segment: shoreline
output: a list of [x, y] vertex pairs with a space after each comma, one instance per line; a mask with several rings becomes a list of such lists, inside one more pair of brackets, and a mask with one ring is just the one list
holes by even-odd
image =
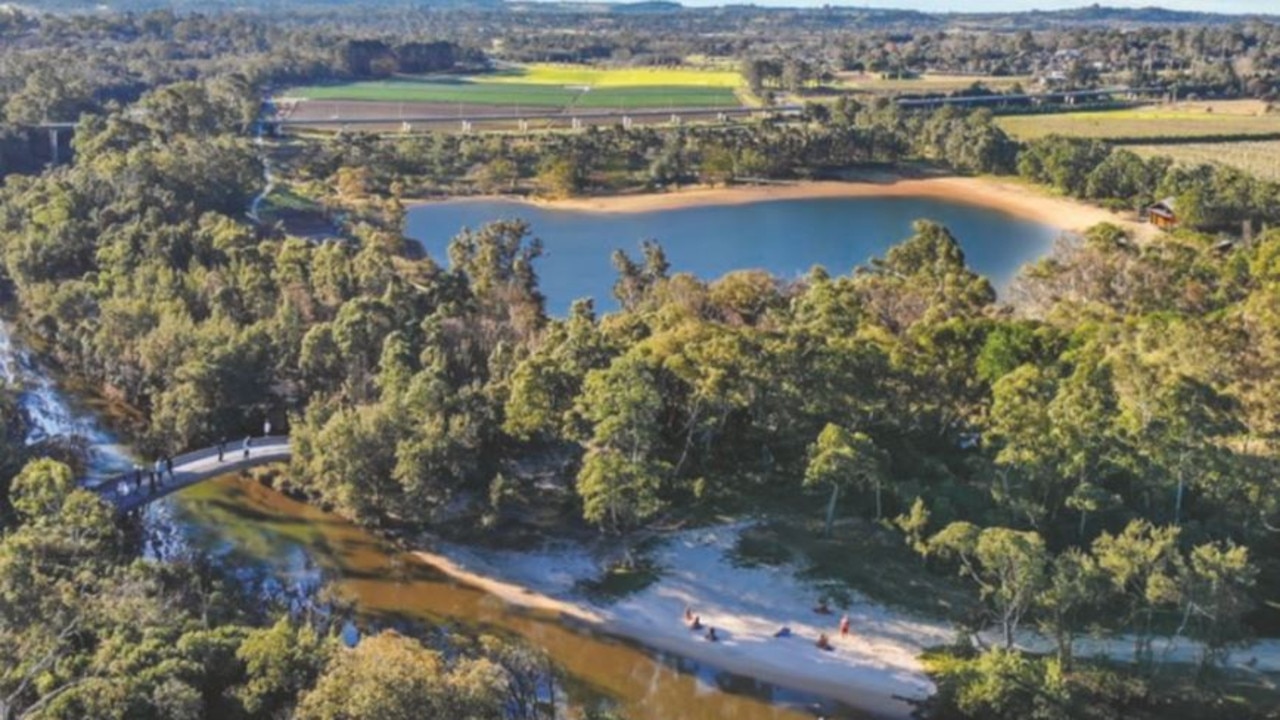
[[1052, 195], [1034, 186], [994, 177], [939, 176], [919, 177], [902, 174], [865, 172], [852, 175], [849, 180], [788, 181], [765, 185], [741, 185], [724, 187], [688, 186], [667, 192], [635, 193], [550, 200], [514, 195], [479, 195], [420, 200], [406, 203], [413, 207], [442, 203], [463, 203], [493, 201], [516, 202], [544, 209], [607, 214], [631, 214], [713, 206], [727, 206], [784, 200], [895, 197], [919, 197], [952, 202], [995, 210], [1016, 217], [1056, 227], [1064, 231], [1079, 232], [1101, 222], [1113, 223], [1131, 231], [1137, 239], [1149, 239], [1159, 232], [1151, 226], [1138, 221], [1132, 213], [1119, 214], [1083, 201]]
[[[876, 718], [907, 720], [913, 708], [907, 700], [923, 700], [935, 691], [918, 658], [929, 645], [943, 644], [953, 638], [950, 625], [915, 619], [859, 597], [847, 609], [855, 630], [849, 638], [840, 638], [834, 627], [841, 610], [825, 617], [812, 613], [813, 589], [795, 580], [789, 568], [750, 569], [732, 568], [723, 562], [723, 551], [737, 536], [736, 526], [678, 534], [664, 564], [672, 570], [650, 587], [602, 607], [576, 597], [563, 581], [548, 580], [556, 565], [576, 565], [582, 558], [564, 558], [551, 553], [486, 552], [442, 542], [431, 550], [412, 550], [411, 555], [458, 581], [488, 593], [513, 606], [553, 614], [604, 635], [615, 637], [653, 651], [668, 652], [739, 675], [829, 699]], [[721, 642], [711, 643], [686, 628], [679, 616], [688, 605], [721, 634]], [[819, 631], [830, 634], [835, 651], [821, 653], [813, 645]], [[790, 627], [794, 636], [779, 640], [773, 633], [782, 626]]]

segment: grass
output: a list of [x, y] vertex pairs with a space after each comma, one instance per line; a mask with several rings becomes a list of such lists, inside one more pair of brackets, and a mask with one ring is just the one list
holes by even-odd
[[1132, 145], [1124, 146], [1144, 157], [1169, 156], [1179, 163], [1192, 164], [1220, 164], [1235, 168], [1262, 179], [1280, 182], [1280, 140], [1252, 141], [1213, 143]]
[[312, 100], [334, 100], [376, 102], [410, 102], [455, 103], [490, 105], [518, 105], [534, 107], [563, 107], [569, 105], [581, 92], [561, 87], [499, 83], [481, 83], [468, 80], [401, 76], [390, 79], [292, 88], [287, 95]]
[[264, 200], [262, 208], [262, 212], [266, 214], [278, 214], [288, 212], [318, 212], [321, 208], [315, 201], [300, 194], [291, 188], [283, 186], [276, 186]]
[[686, 68], [606, 68], [544, 64], [536, 64], [471, 76], [399, 76], [387, 79], [291, 88], [286, 95], [313, 100], [444, 103], [552, 108], [565, 107], [606, 108], [727, 107], [741, 105], [736, 92], [742, 85], [741, 77], [735, 72]]
[[812, 582], [837, 606], [848, 604], [853, 590], [884, 604], [927, 616], [951, 619], [965, 617], [976, 611], [976, 593], [953, 574], [931, 572], [903, 542], [899, 534], [870, 521], [857, 520], [838, 523], [831, 538], [821, 536], [821, 523], [804, 519], [785, 519], [758, 525], [743, 533], [732, 555], [735, 564], [746, 566], [775, 566], [794, 561], [801, 569], [799, 576]]
[[1172, 106], [1154, 106], [1106, 111], [1021, 115], [1000, 117], [996, 120], [1004, 130], [1019, 139], [1028, 140], [1052, 134], [1102, 139], [1142, 139], [1215, 137], [1280, 134], [1280, 114], [1268, 113], [1255, 101], [1214, 103], [1188, 103]]

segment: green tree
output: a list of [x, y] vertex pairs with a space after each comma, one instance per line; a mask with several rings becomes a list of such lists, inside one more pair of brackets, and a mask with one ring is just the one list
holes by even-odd
[[884, 456], [867, 435], [860, 432], [852, 432], [833, 424], [827, 424], [809, 449], [809, 458], [804, 477], [804, 487], [830, 486], [831, 490], [826, 510], [825, 533], [830, 536], [837, 502], [841, 488], [852, 485], [871, 488], [875, 494], [876, 518], [880, 518], [882, 513], [881, 488], [884, 475]]
[[22, 520], [30, 524], [43, 525], [56, 522], [70, 494], [75, 488], [75, 481], [70, 468], [64, 464], [50, 459], [40, 459], [29, 462], [13, 480], [10, 491], [10, 502]]
[[1179, 579], [1183, 574], [1184, 562], [1177, 548], [1179, 529], [1173, 526], [1160, 528], [1144, 520], [1133, 520], [1119, 534], [1103, 533], [1093, 541], [1092, 553], [1101, 569], [1105, 573], [1114, 592], [1122, 598], [1126, 606], [1125, 624], [1135, 636], [1135, 656], [1145, 661], [1151, 661], [1151, 646], [1157, 609], [1175, 603], [1179, 596]]
[[1018, 531], [999, 527], [980, 529], [968, 522], [953, 522], [929, 540], [930, 553], [956, 559], [960, 564], [961, 572], [977, 583], [983, 597], [991, 606], [1000, 626], [1004, 649], [1012, 649], [1021, 620], [1032, 607], [1038, 594], [1045, 586], [1049, 556], [1040, 536], [1033, 532]]
[[573, 157], [552, 157], [547, 158], [540, 166], [535, 181], [540, 193], [548, 198], [565, 198], [575, 196], [585, 187], [587, 175], [579, 160]]
[[276, 717], [288, 712], [302, 692], [312, 687], [334, 650], [329, 643], [322, 638], [309, 626], [297, 625], [286, 618], [281, 618], [273, 626], [252, 631], [245, 637], [236, 652], [236, 658], [244, 664], [246, 680], [235, 692], [250, 716], [262, 718]]
[[592, 424], [592, 432], [578, 477], [577, 489], [584, 502], [584, 517], [589, 521], [616, 531], [628, 528], [653, 516], [662, 508], [661, 485], [671, 468], [661, 457], [661, 431], [660, 414], [664, 407], [653, 370], [644, 359], [633, 353], [618, 358], [604, 370], [595, 370], [587, 375], [577, 411]]
[[497, 666], [482, 659], [456, 659], [451, 668], [439, 654], [425, 648], [416, 641], [389, 630], [363, 639], [354, 649], [336, 652], [312, 689], [303, 696], [294, 715], [299, 720], [346, 720], [350, 718], [378, 718], [388, 720], [417, 720], [424, 717], [460, 717], [493, 718], [502, 716], [504, 699], [496, 690], [501, 679]]

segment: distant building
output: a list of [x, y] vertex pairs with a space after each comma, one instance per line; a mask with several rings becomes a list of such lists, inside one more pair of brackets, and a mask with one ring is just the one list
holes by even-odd
[[1042, 88], [1055, 88], [1066, 84], [1067, 80], [1066, 73], [1059, 71], [1051, 71], [1040, 76], [1037, 80], [1037, 84]]
[[1167, 230], [1176, 228], [1178, 224], [1175, 199], [1171, 197], [1159, 201], [1152, 205], [1147, 210], [1147, 217], [1149, 222], [1157, 227]]

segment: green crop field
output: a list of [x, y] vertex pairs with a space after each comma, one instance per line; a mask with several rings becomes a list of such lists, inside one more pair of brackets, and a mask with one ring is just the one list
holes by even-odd
[[480, 83], [454, 79], [398, 77], [385, 80], [352, 82], [343, 84], [310, 86], [291, 89], [286, 96], [314, 100], [341, 100], [345, 101], [451, 103], [563, 107], [570, 104], [581, 92], [563, 87], [498, 83]]
[[1220, 164], [1236, 168], [1259, 178], [1280, 182], [1280, 141], [1249, 141], [1245, 142], [1137, 145], [1124, 146], [1144, 157], [1168, 156], [1181, 163], [1192, 164]]
[[565, 107], [606, 108], [729, 107], [741, 105], [736, 92], [742, 81], [737, 73], [717, 70], [628, 68], [618, 69], [552, 65], [531, 65], [473, 76], [399, 76], [387, 79], [291, 88], [284, 95], [291, 98], [360, 102], [453, 103], [554, 108]]
[[998, 124], [1018, 139], [1032, 139], [1052, 134], [1103, 139], [1116, 138], [1183, 138], [1280, 134], [1280, 114], [1265, 112], [1265, 107], [1253, 100], [1215, 103], [1189, 103], [1171, 107], [1157, 106], [1108, 111], [1022, 115], [999, 117]]

